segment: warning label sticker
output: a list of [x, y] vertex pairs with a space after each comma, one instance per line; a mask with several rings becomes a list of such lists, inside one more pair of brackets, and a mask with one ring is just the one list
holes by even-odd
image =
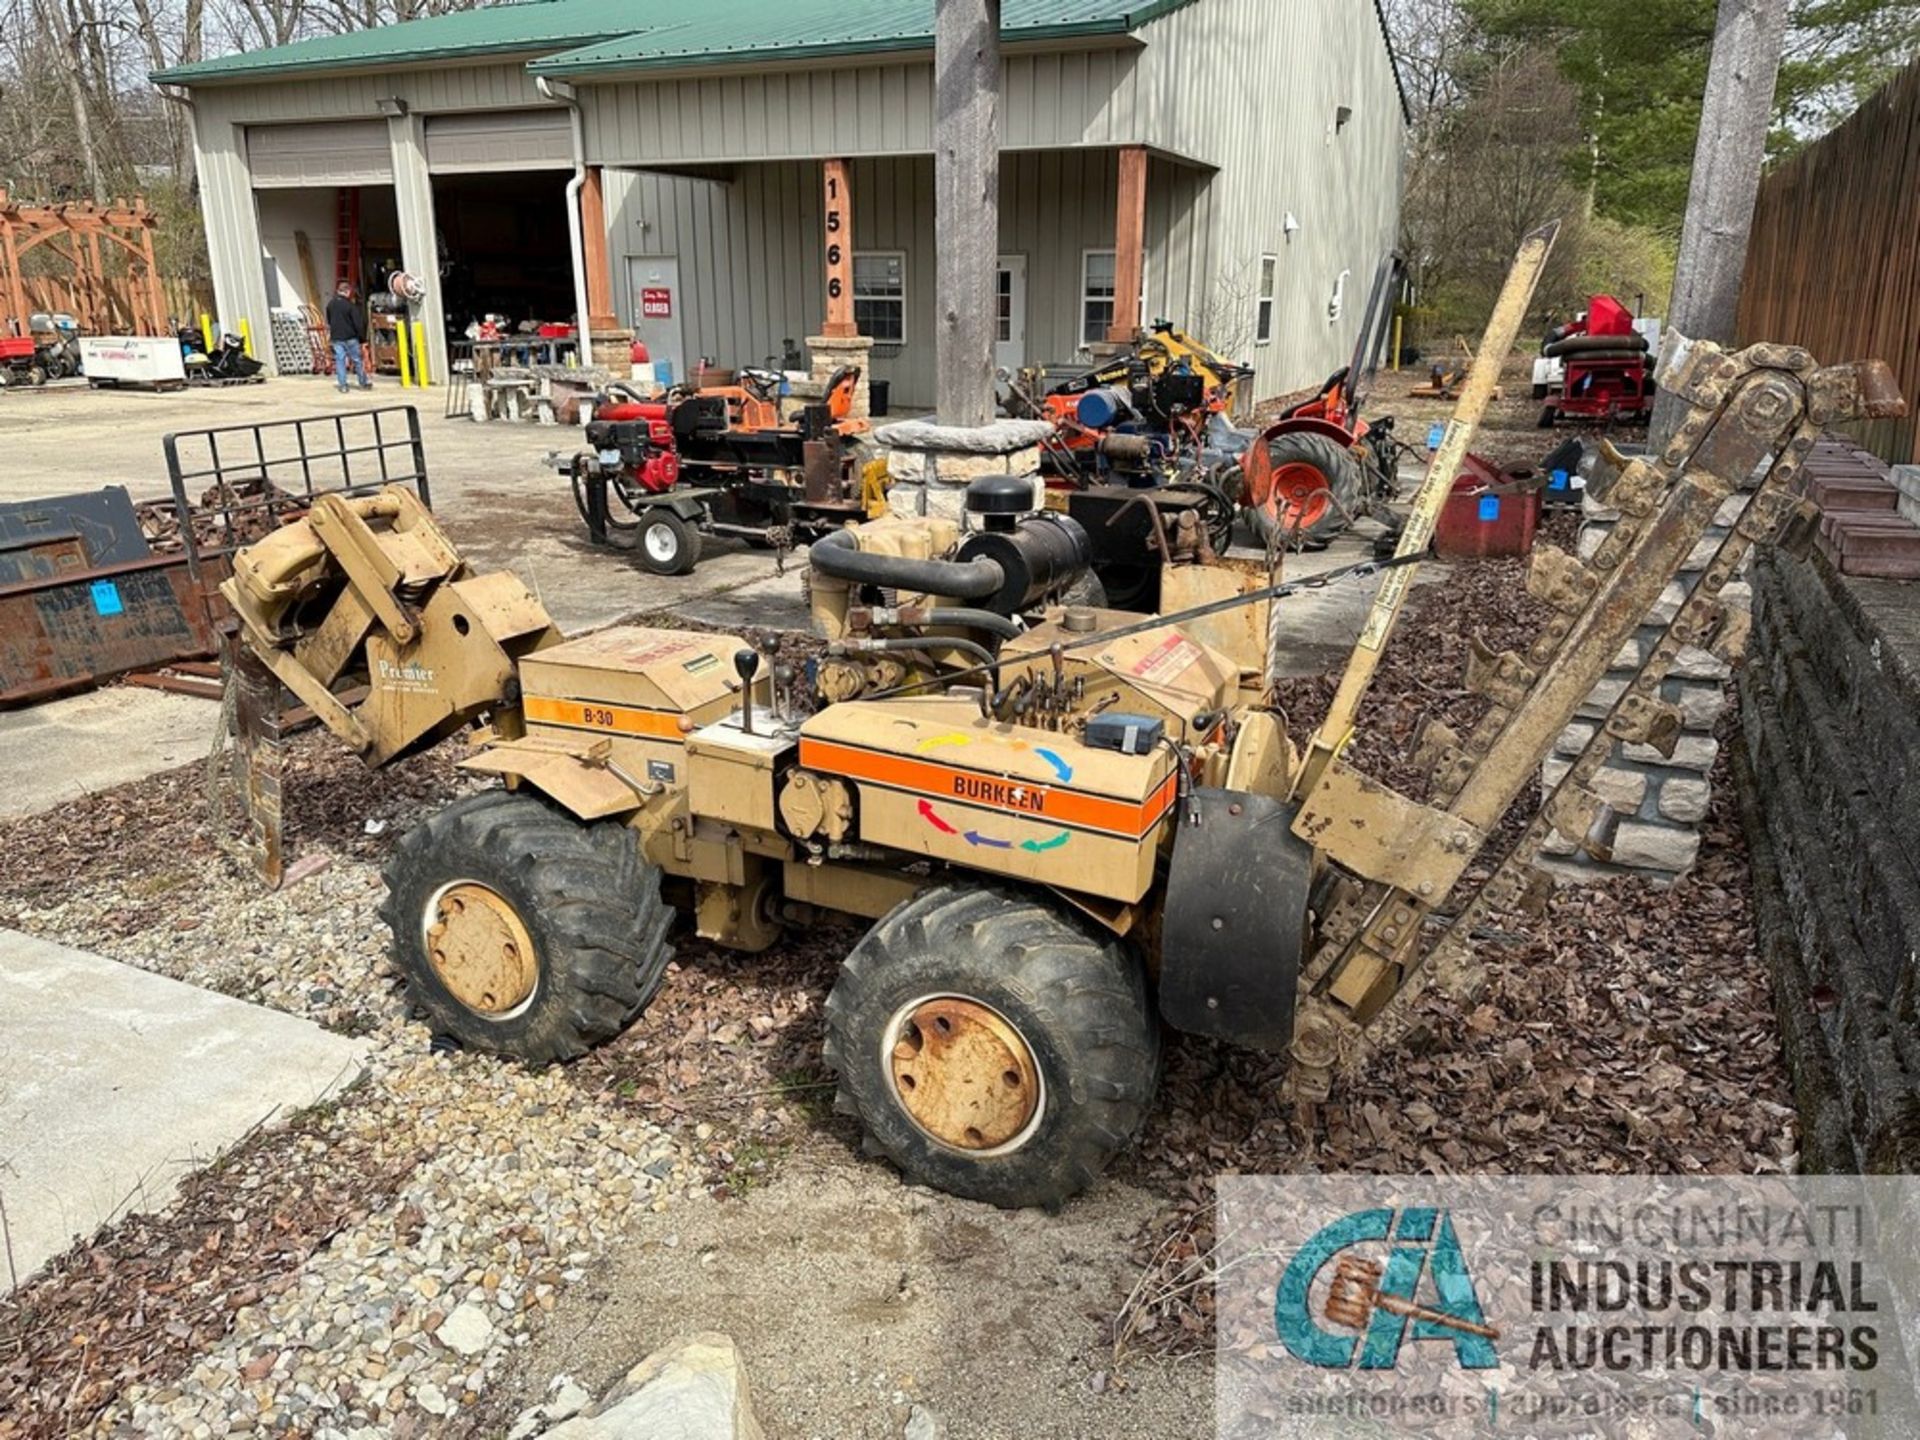
[[1176, 679], [1201, 658], [1201, 650], [1195, 643], [1176, 633], [1161, 643], [1128, 669], [1129, 674], [1148, 683], [1166, 684]]

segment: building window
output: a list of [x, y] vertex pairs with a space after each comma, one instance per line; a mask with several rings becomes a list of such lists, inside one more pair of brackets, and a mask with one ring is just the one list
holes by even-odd
[[1082, 344], [1095, 344], [1104, 342], [1113, 319], [1116, 288], [1116, 256], [1114, 250], [1090, 250], [1083, 253], [1082, 314]]
[[859, 332], [879, 343], [903, 344], [905, 327], [904, 251], [856, 252], [853, 258], [854, 319]]
[[1270, 254], [1261, 256], [1260, 267], [1260, 282], [1257, 302], [1255, 343], [1262, 345], [1269, 344], [1272, 338], [1277, 272], [1277, 256]]
[[997, 268], [996, 273], [996, 339], [998, 343], [1010, 343], [1012, 339], [1012, 272], [1005, 268]]

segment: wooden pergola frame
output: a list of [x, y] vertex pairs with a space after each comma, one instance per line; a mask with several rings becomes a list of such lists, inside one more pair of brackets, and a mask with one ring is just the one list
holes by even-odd
[[153, 238], [160, 219], [141, 196], [102, 205], [87, 200], [47, 204], [17, 201], [0, 185], [0, 296], [5, 298], [15, 333], [24, 333], [29, 312], [22, 258], [44, 244], [70, 267], [75, 317], [82, 329], [96, 332], [110, 323], [108, 282], [103, 260], [102, 241], [121, 247], [128, 255], [128, 298], [132, 307], [131, 323], [136, 332], [157, 335], [166, 333], [166, 303], [157, 269]]

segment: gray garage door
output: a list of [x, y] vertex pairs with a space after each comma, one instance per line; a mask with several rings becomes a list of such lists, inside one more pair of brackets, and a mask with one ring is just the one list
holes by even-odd
[[255, 188], [289, 188], [328, 185], [391, 184], [393, 176], [388, 124], [383, 119], [247, 127], [248, 160]]
[[570, 121], [564, 108], [428, 116], [425, 128], [427, 161], [430, 172], [447, 174], [572, 168]]

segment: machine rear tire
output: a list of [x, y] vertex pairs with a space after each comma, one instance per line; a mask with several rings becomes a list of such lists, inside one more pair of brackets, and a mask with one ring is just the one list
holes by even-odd
[[[1058, 1206], [1087, 1187], [1140, 1130], [1159, 1079], [1160, 1035], [1142, 964], [1130, 948], [1086, 919], [1031, 891], [951, 884], [926, 890], [884, 916], [850, 952], [826, 1003], [826, 1061], [840, 1079], [834, 1108], [862, 1122], [870, 1150], [889, 1158], [907, 1180], [1005, 1208]], [[950, 1013], [957, 1017], [946, 1041], [922, 1031], [920, 1018], [931, 1011], [935, 1027]], [[924, 1065], [925, 1082], [911, 1086], [901, 1067]], [[921, 1106], [947, 1102], [919, 1119], [908, 1107], [909, 1096]], [[1024, 1096], [1032, 1109], [1008, 1116], [1008, 1106]]]
[[663, 507], [656, 507], [642, 513], [638, 522], [635, 554], [643, 568], [654, 574], [672, 576], [691, 573], [698, 563], [702, 546], [700, 534], [676, 513]]
[[[1283, 433], [1269, 442], [1269, 462], [1277, 494], [1288, 470], [1301, 477], [1316, 472], [1328, 499], [1321, 505], [1307, 507], [1313, 517], [1296, 528], [1287, 524], [1288, 538], [1308, 548], [1323, 548], [1346, 529], [1363, 510], [1363, 482], [1359, 464], [1354, 455], [1327, 436], [1306, 432]], [[1280, 502], [1271, 494], [1267, 505], [1248, 505], [1248, 516], [1255, 535], [1265, 545], [1277, 525], [1287, 523], [1274, 512]]]
[[[405, 835], [384, 872], [389, 892], [381, 912], [393, 933], [393, 959], [407, 982], [410, 998], [434, 1029], [468, 1047], [538, 1063], [571, 1059], [620, 1033], [654, 998], [673, 952], [665, 939], [672, 914], [660, 895], [660, 873], [642, 858], [635, 833], [617, 822], [583, 823], [532, 794], [495, 790], [456, 801]], [[500, 949], [508, 961], [488, 971], [440, 948], [452, 936], [483, 939], [490, 933], [532, 941], [530, 959], [509, 943]], [[500, 974], [510, 975], [491, 1005], [489, 988]]]

